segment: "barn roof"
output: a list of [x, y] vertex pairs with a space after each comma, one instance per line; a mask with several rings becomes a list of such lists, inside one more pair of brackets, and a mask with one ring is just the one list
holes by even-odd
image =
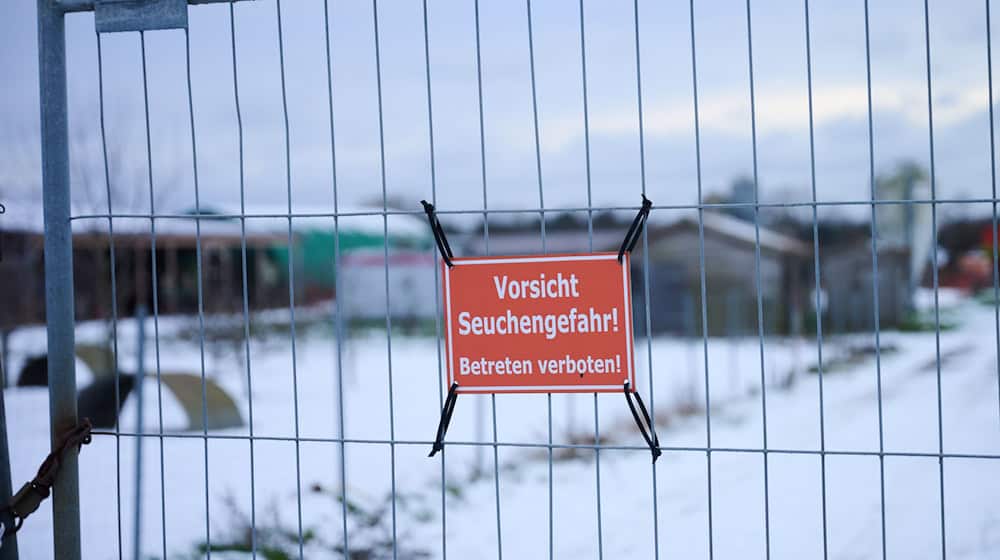
[[[729, 240], [752, 247], [756, 245], [758, 228], [753, 223], [721, 213], [712, 211], [707, 211], [702, 214], [706, 235], [715, 234], [721, 236]], [[759, 242], [762, 250], [767, 250], [799, 256], [807, 256], [811, 254], [811, 247], [806, 243], [800, 240], [777, 232], [763, 226], [759, 226]], [[657, 238], [667, 236], [672, 232], [681, 229], [698, 229], [699, 225], [698, 216], [688, 216], [672, 224], [662, 227], [652, 228], [651, 235]]]
[[[157, 235], [184, 237], [197, 235], [197, 223], [200, 222], [200, 235], [207, 237], [239, 237], [242, 232], [239, 207], [211, 206], [205, 205], [197, 218], [194, 209], [178, 211], [161, 211], [166, 217], [158, 217], [155, 221]], [[383, 220], [382, 207], [348, 206], [338, 209], [340, 231], [381, 236], [388, 232], [389, 236], [419, 239], [430, 239], [430, 231], [422, 215], [389, 215], [387, 220]], [[288, 235], [288, 205], [251, 205], [246, 207], [246, 231], [248, 236], [265, 237]], [[0, 231], [42, 233], [44, 229], [43, 207], [35, 203], [19, 204], [7, 202], [5, 214], [0, 214]], [[295, 204], [292, 209], [292, 232], [320, 229], [333, 231], [333, 207], [307, 206]], [[140, 212], [122, 212], [130, 217], [115, 216], [113, 223], [115, 233], [125, 235], [142, 235], [150, 233], [150, 218]], [[75, 233], [99, 232], [108, 233], [108, 221], [106, 216], [74, 220], [73, 225]], [[91, 214], [75, 209], [74, 215]]]

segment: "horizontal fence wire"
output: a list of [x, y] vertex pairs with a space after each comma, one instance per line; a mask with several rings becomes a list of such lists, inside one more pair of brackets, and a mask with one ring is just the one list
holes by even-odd
[[[980, 453], [901, 451], [817, 449], [763, 447], [677, 446], [661, 445], [660, 449], [666, 452], [703, 452], [779, 454], [830, 455], [880, 457], [913, 457], [959, 459], [1000, 459], [1000, 454]], [[340, 444], [407, 445], [431, 447], [433, 440], [384, 439], [372, 438], [338, 438], [303, 436], [296, 437], [259, 435], [251, 437], [247, 435], [217, 433], [208, 435], [180, 432], [167, 432], [163, 434], [121, 431], [93, 430], [92, 434], [99, 436], [113, 436], [156, 439], [209, 439], [254, 441], [299, 442]], [[573, 444], [497, 441], [480, 442], [447, 439], [447, 446], [534, 448], [634, 451], [649, 453], [649, 446], [598, 444]]]
[[[340, 211], [343, 183], [338, 181], [330, 6], [323, 0], [325, 54], [333, 203], [329, 211], [293, 211], [290, 132], [281, 1], [275, 0], [283, 121], [286, 212], [250, 212], [246, 203], [243, 111], [240, 101], [237, 42], [237, 8], [228, 6], [234, 102], [239, 153], [239, 213], [201, 213], [195, 107], [191, 73], [191, 40], [185, 29], [186, 86], [195, 199], [195, 213], [158, 212], [155, 203], [145, 31], [139, 33], [149, 212], [115, 212], [105, 124], [105, 81], [101, 34], [96, 34], [100, 119], [107, 211], [71, 215], [70, 221], [107, 220], [111, 272], [111, 335], [116, 408], [121, 409], [119, 358], [119, 283], [116, 279], [116, 220], [149, 220], [152, 313], [158, 424], [155, 432], [124, 431], [116, 422], [113, 430], [93, 430], [93, 436], [114, 438], [118, 557], [123, 558], [122, 440], [159, 440], [160, 553], [167, 558], [169, 538], [165, 440], [202, 440], [202, 456], [205, 555], [212, 556], [212, 515], [209, 474], [209, 440], [247, 442], [250, 510], [250, 554], [258, 558], [256, 442], [286, 442], [295, 444], [297, 557], [306, 557], [300, 447], [304, 442], [336, 445], [343, 553], [350, 552], [348, 445], [387, 446], [389, 455], [392, 558], [398, 555], [397, 502], [397, 447], [429, 447], [434, 441], [397, 438], [396, 425], [390, 280], [389, 217], [424, 215], [424, 211], [389, 208], [387, 181], [379, 3], [371, 2], [374, 65], [377, 91], [379, 182], [368, 186], [381, 192], [381, 209]], [[714, 557], [713, 456], [717, 454], [760, 455], [762, 463], [764, 553], [770, 558], [772, 533], [769, 456], [818, 456], [820, 468], [822, 545], [824, 559], [829, 555], [827, 457], [873, 457], [879, 460], [880, 556], [887, 558], [886, 459], [937, 459], [941, 555], [946, 556], [945, 460], [1000, 460], [1000, 454], [945, 452], [941, 370], [941, 312], [937, 249], [931, 249], [935, 349], [937, 452], [887, 449], [884, 436], [877, 208], [928, 204], [935, 233], [940, 205], [989, 204], [992, 209], [992, 285], [998, 371], [1000, 366], [1000, 278], [998, 267], [996, 166], [994, 157], [993, 90], [989, 0], [985, 2], [991, 153], [991, 197], [937, 198], [930, 21], [927, 0], [922, 3], [927, 102], [930, 198], [898, 199], [877, 197], [869, 3], [864, 1], [868, 199], [817, 200], [812, 41], [809, 0], [803, 0], [810, 176], [810, 200], [762, 201], [758, 187], [757, 100], [751, 0], [744, 2], [753, 172], [753, 201], [743, 202], [708, 202], [704, 201], [695, 0], [688, 0], [695, 172], [695, 183], [678, 187], [694, 190], [698, 202], [657, 204], [651, 212], [694, 211], [697, 216], [702, 361], [704, 370], [705, 445], [661, 445], [662, 452], [672, 454], [698, 453], [705, 456], [708, 557]], [[293, 219], [333, 219], [333, 269], [339, 271], [344, 253], [340, 243], [341, 219], [379, 216], [382, 220], [386, 316], [388, 438], [347, 438], [343, 379], [345, 323], [340, 311], [335, 315], [337, 437], [313, 437], [300, 434], [295, 310], [302, 296], [295, 291]], [[240, 220], [241, 332], [248, 394], [248, 434], [210, 432], [205, 421], [199, 433], [164, 430], [160, 342], [160, 310], [156, 252], [159, 220], [195, 220], [197, 307], [202, 416], [208, 418], [202, 222]], [[825, 419], [823, 322], [821, 317], [820, 208], [867, 207], [870, 214], [874, 349], [878, 440], [877, 449], [838, 449], [829, 447]], [[768, 383], [765, 360], [765, 310], [761, 258], [761, 211], [792, 208], [811, 209], [811, 266], [814, 273], [819, 440], [816, 448], [775, 448], [768, 443]], [[761, 446], [713, 446], [708, 323], [705, 211], [738, 209], [753, 210], [755, 319], [760, 375]], [[287, 219], [290, 333], [293, 436], [261, 435], [255, 431], [248, 267], [248, 220]], [[587, 22], [584, 0], [578, 2], [581, 92], [587, 206], [546, 207], [535, 63], [535, 30], [531, 0], [524, 1], [529, 65], [538, 202], [513, 209], [489, 206], [487, 128], [478, 0], [473, 0], [476, 56], [481, 207], [439, 208], [428, 2], [422, 0], [422, 40], [428, 132], [429, 176], [425, 185], [438, 214], [481, 218], [485, 254], [490, 254], [490, 217], [537, 213], [543, 254], [548, 251], [546, 218], [562, 213], [586, 213], [588, 248], [594, 250], [594, 213], [638, 211], [639, 205], [594, 205], [592, 191]], [[501, 440], [495, 395], [490, 396], [491, 437], [488, 441], [446, 440], [449, 448], [492, 449], [496, 556], [502, 559], [505, 536], [502, 520], [501, 450], [536, 449], [547, 451], [547, 557], [555, 558], [554, 452], [561, 449], [594, 452], [595, 519], [592, 529], [598, 558], [605, 553], [602, 451], [649, 452], [648, 446], [611, 444], [602, 439], [597, 394], [593, 395], [593, 443], [557, 443], [553, 439], [553, 394], [547, 396], [545, 443]], [[647, 181], [639, 2], [632, 5], [640, 190], [647, 195]], [[448, 489], [447, 452], [440, 453], [439, 490], [442, 558], [448, 555]], [[646, 333], [652, 333], [649, 236], [644, 229], [641, 268]], [[438, 393], [435, 411], [442, 407], [445, 384], [442, 320], [435, 314], [434, 325]], [[657, 469], [654, 464], [650, 476], [653, 557], [661, 556]], [[646, 334], [650, 412], [656, 416], [652, 336]], [[440, 308], [441, 272], [434, 266], [435, 308]], [[336, 273], [336, 293], [341, 294], [341, 275]]]
[[[197, 220], [222, 220], [276, 218], [338, 218], [381, 216], [425, 216], [424, 210], [377, 209], [364, 211], [326, 212], [286, 212], [213, 213], [209, 214], [129, 212], [107, 213], [83, 213], [70, 217], [73, 221], [115, 218], [120, 219], [174, 219]], [[866, 200], [776, 202], [742, 202], [675, 204], [657, 204], [651, 209], [650, 214], [672, 210], [690, 210], [776, 208], [810, 208], [815, 207], [929, 205], [994, 204], [1000, 203], [1000, 198], [924, 199], [888, 199]], [[455, 215], [530, 214], [556, 214], [566, 212], [591, 213], [609, 211], [618, 212], [637, 211], [643, 208], [639, 205], [611, 205], [609, 206], [506, 208], [464, 209], [435, 209], [435, 213]]]

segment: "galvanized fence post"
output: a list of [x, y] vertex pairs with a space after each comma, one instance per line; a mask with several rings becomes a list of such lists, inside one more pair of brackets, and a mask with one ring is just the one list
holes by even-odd
[[[74, 308], [72, 238], [70, 218], [70, 198], [64, 13], [52, 0], [37, 0], [43, 201], [44, 205], [44, 257], [51, 443], [54, 447], [59, 435], [77, 424], [76, 388], [74, 358]], [[77, 455], [71, 452], [64, 456], [53, 488], [53, 531], [54, 557], [63, 560], [78, 560], [80, 556], [80, 523]]]
[[[6, 368], [7, 350], [3, 348], [0, 353], [0, 509], [8, 503], [12, 495], [12, 486], [5, 403], [3, 394], [7, 384], [7, 372]], [[12, 513], [9, 509], [0, 510], [0, 551], [0, 560], [18, 560], [18, 551], [16, 534], [5, 534], [12, 528], [14, 521]]]

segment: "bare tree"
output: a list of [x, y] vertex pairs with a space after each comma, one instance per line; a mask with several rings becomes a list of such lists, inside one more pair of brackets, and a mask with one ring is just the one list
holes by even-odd
[[[74, 214], [95, 215], [108, 214], [109, 203], [114, 214], [136, 214], [150, 212], [150, 190], [144, 125], [139, 117], [127, 115], [123, 109], [117, 109], [114, 118], [106, 119], [120, 124], [112, 134], [111, 128], [101, 129], [99, 108], [91, 107], [78, 108], [73, 113], [79, 117], [71, 120], [69, 135], [71, 202]], [[16, 121], [7, 123], [3, 127], [8, 133], [0, 142], [0, 199], [12, 206], [41, 208], [41, 143], [39, 127], [26, 115]], [[157, 165], [152, 200], [157, 211], [169, 204], [180, 178], [179, 167], [170, 152], [159, 158], [163, 165]]]
[[[102, 127], [101, 114], [95, 103], [71, 110], [69, 133], [71, 210], [74, 216], [89, 215], [102, 218], [74, 221], [74, 233], [95, 236], [100, 239], [80, 243], [79, 261], [89, 270], [110, 271], [111, 256], [106, 244], [108, 229], [105, 214], [148, 214], [152, 206], [159, 212], [170, 203], [180, 177], [180, 166], [173, 150], [156, 152], [155, 189], [150, 186], [145, 124], [140, 116], [118, 105], [105, 114], [106, 127]], [[11, 115], [0, 129], [0, 200], [6, 207], [7, 213], [0, 217], [0, 232], [23, 228], [40, 234], [42, 219], [41, 134], [34, 114]], [[122, 241], [118, 246], [118, 274], [123, 274], [117, 290], [118, 301], [128, 301], [148, 292], [146, 268], [133, 264], [149, 258], [142, 247]], [[83, 316], [98, 317], [109, 315], [110, 285], [107, 280], [84, 273], [77, 281], [94, 283], [79, 293], [77, 302]], [[28, 243], [16, 271], [12, 260], [5, 274], [31, 276], [31, 281], [23, 284], [37, 286], [40, 282], [41, 243]], [[16, 316], [11, 326], [39, 321], [37, 306], [30, 306], [29, 314]], [[116, 219], [116, 233], [130, 230], [141, 232], [134, 220], [131, 228]]]

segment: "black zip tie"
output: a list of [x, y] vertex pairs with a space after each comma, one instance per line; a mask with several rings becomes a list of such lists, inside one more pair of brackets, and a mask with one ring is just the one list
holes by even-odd
[[631, 253], [637, 242], [643, 227], [647, 219], [653, 203], [642, 193], [642, 205], [637, 215], [631, 224], [618, 253], [618, 263], [622, 263], [625, 252]]
[[420, 200], [427, 215], [438, 249], [444, 261], [449, 268], [453, 267], [452, 259], [453, 254], [440, 222], [435, 213], [435, 208], [433, 204], [429, 203], [425, 200]]
[[449, 389], [447, 397], [445, 401], [437, 431], [436, 438], [432, 446], [432, 449], [428, 457], [433, 457], [439, 451], [443, 450], [444, 446], [443, 441], [451, 420], [457, 398], [457, 393], [458, 383], [453, 383]]
[[635, 400], [638, 404], [639, 410], [645, 423], [641, 420], [638, 412], [632, 398], [629, 381], [625, 381], [624, 386], [624, 392], [633, 417], [644, 439], [649, 447], [652, 454], [653, 465], [662, 453], [657, 436], [655, 432], [655, 427], [643, 402], [638, 392], [635, 392]]

